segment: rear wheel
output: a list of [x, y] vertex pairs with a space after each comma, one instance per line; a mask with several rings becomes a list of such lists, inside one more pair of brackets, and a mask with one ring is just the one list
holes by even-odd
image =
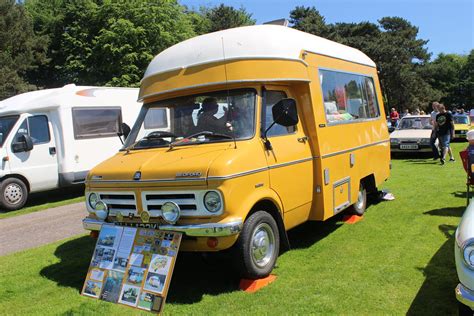
[[22, 208], [25, 204], [27, 200], [28, 196], [28, 191], [26, 186], [24, 182], [19, 179], [15, 178], [8, 178], [1, 182], [0, 189], [0, 203], [2, 208], [9, 211], [18, 209]]
[[352, 212], [357, 215], [362, 216], [364, 213], [366, 209], [367, 205], [367, 192], [363, 184], [364, 183], [360, 183], [359, 190], [357, 197], [357, 201], [353, 204], [352, 208]]
[[235, 261], [238, 265], [239, 271], [242, 277], [252, 279], [262, 278], [268, 276], [274, 268], [279, 253], [280, 241], [278, 227], [274, 218], [268, 213], [264, 211], [257, 211], [250, 216], [245, 222], [236, 245]]

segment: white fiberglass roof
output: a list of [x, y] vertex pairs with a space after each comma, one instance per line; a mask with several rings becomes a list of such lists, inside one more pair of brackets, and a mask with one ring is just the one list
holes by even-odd
[[183, 69], [196, 65], [226, 60], [245, 59], [257, 59], [261, 58], [299, 60], [302, 50], [329, 56], [369, 66], [375, 67], [375, 63], [366, 55], [358, 50], [323, 38], [287, 27], [272, 25], [257, 25], [230, 29], [198, 36], [179, 43], [163, 51], [154, 58], [145, 72], [144, 79], [153, 75], [179, 69]]
[[20, 94], [4, 100], [0, 102], [0, 114], [19, 113], [25, 113], [37, 111], [42, 111], [54, 108], [62, 107], [85, 106], [115, 106], [119, 105], [125, 101], [137, 100], [138, 96], [138, 88], [120, 88], [104, 87], [82, 86], [77, 86], [72, 83], [61, 88], [48, 89], [29, 92]]

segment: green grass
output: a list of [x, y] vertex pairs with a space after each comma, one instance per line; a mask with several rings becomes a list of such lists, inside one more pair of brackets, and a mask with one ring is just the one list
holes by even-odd
[[[195, 255], [179, 254], [164, 314], [232, 315], [262, 314], [279, 315], [283, 314], [418, 315], [451, 315], [457, 313], [454, 291], [457, 281], [453, 255], [454, 232], [465, 207], [465, 176], [457, 151], [467, 145], [454, 143], [457, 161], [441, 166], [430, 159], [414, 157], [397, 158], [392, 161], [392, 175], [385, 185], [395, 196], [396, 200], [371, 205], [362, 221], [354, 225], [342, 224], [340, 216], [323, 223], [313, 222], [305, 224], [288, 233], [293, 249], [280, 256], [275, 273], [278, 277], [274, 283], [254, 294], [239, 291], [237, 279], [213, 260], [205, 260]], [[3, 314], [97, 314], [119, 315], [144, 313], [125, 306], [104, 302], [81, 296], [80, 292], [95, 242], [88, 237], [82, 236], [0, 258], [0, 309]]]
[[84, 201], [84, 185], [76, 185], [76, 186], [31, 194], [26, 204], [22, 209], [14, 211], [6, 211], [0, 210], [0, 219], [21, 215], [43, 210], [54, 207], [75, 203]]

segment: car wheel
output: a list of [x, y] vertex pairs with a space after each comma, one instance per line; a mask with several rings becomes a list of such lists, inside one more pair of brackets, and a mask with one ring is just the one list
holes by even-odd
[[8, 178], [1, 182], [0, 188], [1, 192], [0, 199], [0, 203], [2, 208], [9, 211], [16, 210], [22, 208], [25, 204], [27, 200], [28, 196], [28, 191], [26, 186], [24, 182], [19, 179], [15, 178]]
[[458, 303], [458, 315], [461, 316], [470, 316], [474, 315], [474, 311], [470, 308], [467, 306], [459, 302]]
[[257, 211], [250, 216], [245, 222], [236, 244], [235, 263], [237, 263], [240, 274], [243, 278], [254, 279], [263, 278], [269, 275], [274, 268], [279, 252], [280, 242], [278, 226], [274, 218], [268, 213], [264, 211]]
[[352, 212], [357, 215], [362, 216], [364, 213], [366, 209], [367, 205], [367, 193], [365, 188], [363, 184], [361, 182], [360, 184], [356, 202], [353, 204], [352, 208]]

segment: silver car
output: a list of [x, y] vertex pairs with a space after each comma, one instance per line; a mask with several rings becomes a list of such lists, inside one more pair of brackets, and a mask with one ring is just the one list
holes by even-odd
[[455, 237], [455, 258], [458, 277], [460, 282], [455, 289], [456, 298], [460, 303], [459, 309], [459, 314], [473, 315], [474, 305], [474, 202], [472, 199], [467, 208], [456, 231]]

